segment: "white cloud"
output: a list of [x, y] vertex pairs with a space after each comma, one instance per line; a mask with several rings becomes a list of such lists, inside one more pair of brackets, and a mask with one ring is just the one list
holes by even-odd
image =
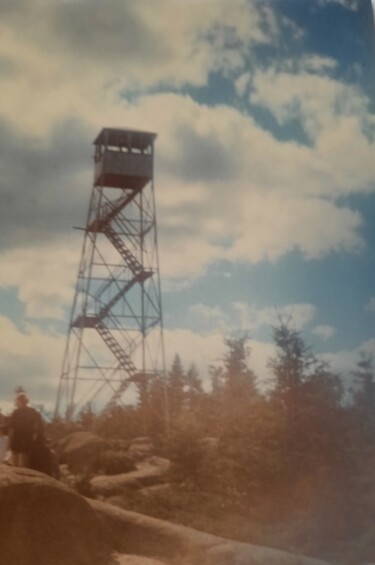
[[[176, 353], [180, 355], [183, 365], [187, 368], [190, 364], [194, 364], [198, 369], [199, 373], [205, 384], [206, 388], [209, 388], [208, 367], [211, 365], [221, 365], [224, 356], [226, 352], [224, 341], [224, 336], [221, 332], [215, 331], [204, 335], [185, 329], [177, 329], [172, 331], [168, 329], [165, 333], [165, 338], [167, 346], [167, 366], [170, 366]], [[254, 371], [259, 379], [259, 384], [261, 389], [266, 388], [269, 384], [271, 377], [267, 364], [268, 360], [275, 352], [274, 344], [255, 340], [249, 340], [250, 352], [250, 356], [248, 360], [248, 364]]]
[[236, 301], [233, 305], [236, 315], [234, 321], [234, 327], [250, 331], [250, 333], [254, 332], [263, 326], [274, 327], [282, 320], [289, 319], [297, 331], [299, 331], [313, 320], [315, 313], [315, 307], [310, 304], [300, 304], [278, 305], [271, 307], [260, 308], [254, 305]]
[[225, 256], [232, 261], [255, 262], [260, 261], [265, 258], [274, 261], [293, 248], [299, 248], [307, 259], [321, 258], [333, 251], [345, 250], [351, 252], [361, 251], [362, 242], [357, 230], [361, 225], [361, 219], [359, 214], [347, 208], [340, 208], [329, 202], [322, 199], [302, 198], [295, 197], [283, 198], [282, 194], [277, 192], [266, 195], [256, 194], [251, 198], [249, 194], [241, 215], [241, 231], [235, 239], [232, 246]]
[[10, 10], [2, 10], [0, 50], [9, 70], [0, 80], [3, 102], [0, 115], [24, 132], [35, 135], [44, 134], [52, 125], [68, 116], [83, 118], [87, 121], [97, 123], [99, 115], [103, 119], [103, 107], [119, 105], [119, 93], [158, 86], [204, 85], [211, 71], [225, 72], [243, 67], [244, 55], [257, 43], [271, 43], [279, 31], [279, 23], [269, 9], [261, 8], [258, 2], [238, 0], [234, 3], [229, 0], [177, 2], [173, 0], [142, 0], [136, 3], [125, 3], [120, 0], [105, 0], [66, 2], [38, 0], [32, 3], [19, 2]]
[[[194, 266], [191, 272], [198, 272], [206, 262], [222, 258], [255, 262], [267, 258], [274, 260], [292, 248], [299, 247], [307, 257], [321, 257], [332, 251], [343, 250], [354, 252], [361, 249], [361, 239], [358, 231], [361, 226], [360, 214], [348, 208], [336, 206], [333, 199], [346, 191], [361, 191], [370, 183], [371, 167], [359, 167], [373, 147], [355, 129], [342, 126], [336, 136], [328, 133], [320, 138], [317, 147], [308, 148], [292, 143], [281, 143], [255, 125], [251, 119], [226, 106], [210, 108], [197, 104], [190, 99], [172, 95], [160, 95], [141, 99], [136, 106], [127, 106], [127, 115], [131, 125], [148, 123], [161, 133], [157, 147], [157, 197], [163, 262], [168, 276], [177, 276], [181, 268], [184, 276], [189, 272], [189, 262]], [[350, 150], [347, 144], [351, 133], [358, 149]], [[174, 257], [165, 263], [169, 245]], [[335, 150], [335, 141], [342, 145], [342, 152]], [[336, 162], [343, 161], [343, 152], [346, 156], [345, 163], [339, 168]], [[204, 147], [205, 159], [197, 148]], [[187, 180], [181, 182], [181, 175]], [[226, 175], [229, 180], [221, 180]]]
[[248, 89], [250, 85], [251, 81], [251, 73], [248, 71], [239, 76], [236, 80], [235, 83], [235, 87], [236, 91], [239, 96], [243, 96]]
[[296, 70], [300, 71], [315, 72], [320, 73], [333, 70], [337, 67], [337, 61], [330, 57], [324, 57], [316, 55], [304, 55], [299, 58], [298, 62], [298, 66]]
[[345, 384], [349, 386], [352, 384], [352, 378], [351, 373], [355, 368], [362, 352], [370, 355], [375, 356], [375, 339], [371, 339], [365, 341], [357, 347], [352, 349], [345, 349], [330, 353], [321, 354], [319, 357], [328, 362], [333, 370], [343, 377]]
[[359, 8], [359, 0], [319, 0], [319, 4], [322, 6], [333, 3], [338, 4], [343, 7], [347, 9], [355, 11]]
[[208, 366], [213, 365], [221, 365], [226, 351], [224, 339], [238, 331], [250, 332], [249, 338], [250, 355], [248, 363], [258, 377], [260, 390], [266, 390], [270, 385], [273, 379], [268, 366], [268, 361], [276, 352], [274, 344], [270, 341], [261, 341], [253, 337], [256, 331], [262, 327], [270, 327], [278, 324], [280, 319], [289, 319], [298, 332], [311, 323], [315, 315], [315, 307], [310, 304], [292, 304], [275, 307], [266, 307], [262, 308], [245, 303], [236, 302], [232, 304], [230, 310], [225, 310], [218, 306], [212, 307], [199, 303], [190, 307], [188, 313], [188, 321], [195, 325], [201, 323], [202, 327], [196, 330], [177, 328], [173, 330], [167, 329], [164, 334], [167, 352], [167, 366], [171, 365], [175, 353], [179, 354], [185, 367], [195, 364], [208, 387]]
[[[156, 197], [158, 214], [161, 270], [165, 288], [185, 287], [204, 272], [208, 264], [224, 259], [233, 262], [274, 261], [297, 247], [306, 258], [320, 258], [337, 251], [358, 252], [364, 247], [361, 235], [362, 219], [358, 212], [335, 202], [339, 196], [372, 190], [375, 172], [374, 145], [363, 133], [360, 122], [367, 112], [366, 100], [357, 90], [334, 79], [315, 74], [334, 71], [335, 61], [326, 57], [302, 54], [297, 75], [285, 70], [259, 70], [254, 74], [253, 99], [271, 109], [282, 121], [297, 113], [315, 135], [310, 148], [294, 142], [281, 142], [257, 125], [249, 115], [224, 105], [208, 107], [180, 94], [153, 94], [131, 97], [159, 85], [205, 84], [212, 70], [237, 69], [239, 92], [245, 91], [250, 77], [238, 68], [245, 51], [260, 43], [273, 42], [287, 22], [281, 22], [269, 8], [255, 2], [220, 0], [213, 2], [179, 2], [146, 0], [128, 5], [118, 0], [87, 2], [47, 2], [40, 0], [32, 4], [20, 1], [2, 9], [0, 49], [9, 67], [0, 80], [4, 102], [0, 115], [10, 127], [3, 135], [2, 150], [6, 151], [8, 139], [13, 142], [1, 165], [7, 181], [4, 189], [11, 213], [4, 207], [3, 217], [12, 219], [12, 244], [21, 248], [4, 252], [0, 286], [19, 286], [19, 298], [26, 304], [28, 316], [60, 316], [78, 260], [79, 247], [65, 249], [65, 239], [43, 245], [33, 242], [33, 229], [23, 229], [25, 222], [44, 227], [43, 238], [63, 224], [69, 232], [68, 215], [79, 206], [86, 212], [83, 178], [88, 188], [91, 169], [68, 166], [87, 137], [87, 157], [91, 140], [103, 124], [154, 130], [159, 134], [156, 146]], [[19, 188], [27, 183], [27, 191], [7, 190], [8, 179], [15, 177]], [[13, 127], [23, 134], [15, 136]], [[48, 279], [51, 285], [39, 283]]]
[[65, 337], [55, 334], [49, 327], [46, 332], [30, 324], [25, 326], [24, 330], [19, 330], [7, 317], [0, 317], [1, 348], [0, 353], [0, 368], [2, 375], [0, 391], [0, 404], [3, 412], [7, 412], [12, 408], [14, 388], [20, 385], [24, 386], [32, 402], [38, 404], [43, 404], [49, 409], [53, 408], [55, 400], [62, 359], [63, 348], [65, 343]]
[[[341, 182], [349, 184], [352, 191], [361, 191], [371, 175], [372, 160], [364, 167], [364, 160], [373, 148], [355, 129], [342, 126], [338, 140], [333, 133], [323, 133], [315, 147], [310, 148], [289, 142], [281, 143], [256, 125], [250, 118], [227, 106], [208, 107], [197, 103], [188, 97], [170, 94], [141, 97], [136, 103], [122, 102], [122, 113], [114, 109], [115, 123], [125, 120], [128, 126], [160, 132], [156, 146], [156, 194], [162, 278], [166, 280], [166, 288], [190, 281], [204, 273], [208, 264], [224, 259], [234, 262], [258, 262], [265, 259], [274, 261], [292, 249], [299, 248], [306, 258], [319, 258], [336, 251], [359, 252], [363, 244], [359, 232], [362, 222], [359, 213], [346, 207], [335, 205], [334, 197], [342, 192]], [[79, 242], [66, 244], [65, 238], [35, 247], [30, 240], [29, 247], [4, 252], [0, 286], [20, 285], [20, 300], [30, 304], [27, 314], [35, 316], [60, 313], [67, 291], [61, 289], [78, 266]], [[45, 190], [38, 205], [33, 206], [34, 225], [39, 228], [38, 212], [42, 219], [53, 217], [61, 224], [64, 217], [60, 212], [64, 199], [69, 202], [76, 187], [77, 178], [69, 177], [68, 190], [58, 192], [59, 198]], [[80, 201], [73, 200], [75, 209], [80, 205], [84, 216], [87, 205], [79, 188]], [[23, 226], [22, 221], [13, 224], [22, 242]], [[41, 180], [37, 177], [35, 186], [29, 186], [29, 195], [36, 194]], [[81, 173], [88, 183], [90, 170]], [[72, 228], [66, 217], [66, 231]], [[50, 285], [40, 284], [48, 278]], [[44, 202], [50, 203], [45, 211]], [[85, 190], [88, 199], [89, 185]]]
[[0, 256], [2, 267], [0, 274], [0, 287], [7, 288], [17, 288], [19, 301], [26, 306], [26, 316], [32, 318], [48, 318], [63, 319], [63, 308], [72, 302], [73, 296], [73, 287], [77, 274], [79, 254], [79, 244], [75, 237], [67, 240], [56, 243], [41, 245], [37, 247], [21, 248], [3, 252]]
[[207, 329], [212, 330], [212, 328], [223, 329], [221, 330], [225, 331], [226, 321], [226, 317], [221, 307], [217, 306], [211, 307], [200, 303], [188, 306], [187, 317], [188, 322], [195, 324], [199, 326], [201, 332], [207, 330]]
[[167, 367], [171, 366], [175, 353], [179, 354], [185, 366], [192, 364], [196, 365], [200, 372], [202, 377], [208, 374], [208, 369], [209, 365], [222, 359], [225, 350], [223, 336], [218, 332], [213, 332], [204, 335], [188, 329], [183, 329], [170, 330], [166, 329], [164, 335], [166, 346], [166, 359]]
[[334, 327], [327, 325], [320, 325], [315, 327], [312, 331], [312, 333], [323, 340], [327, 340], [333, 337], [337, 332], [337, 331]]
[[314, 319], [316, 308], [310, 304], [291, 304], [262, 307], [244, 302], [234, 302], [225, 308], [218, 306], [210, 306], [200, 303], [189, 306], [188, 310], [187, 323], [195, 326], [200, 333], [218, 332], [225, 336], [230, 335], [238, 331], [248, 333], [251, 339], [261, 327], [267, 327], [271, 330], [272, 327], [277, 325], [282, 320], [288, 319], [296, 330], [300, 331]]
[[[278, 108], [277, 118], [281, 121], [285, 119], [279, 108], [280, 105], [286, 105], [283, 102], [285, 94], [281, 93], [281, 102], [274, 100], [271, 94], [267, 89], [267, 82], [275, 82], [276, 78], [281, 82], [280, 77], [284, 77], [284, 82], [288, 76], [290, 80], [297, 76], [309, 76], [313, 77], [320, 74], [322, 78], [330, 75], [337, 67], [337, 61], [330, 57], [325, 57], [314, 54], [306, 54], [300, 53], [298, 57], [292, 58], [284, 57], [274, 63], [274, 66], [265, 71], [262, 67], [257, 68], [256, 64], [251, 65], [251, 70], [246, 70], [237, 77], [234, 84], [237, 94], [241, 97], [250, 94], [250, 89], [252, 86], [255, 92], [252, 92], [250, 100], [254, 103], [265, 106], [274, 111]], [[266, 96], [266, 100], [261, 100], [265, 90]], [[294, 90], [289, 87], [289, 91]]]
[[[300, 119], [305, 130], [312, 139], [316, 139], [320, 134], [322, 129], [328, 129], [335, 128], [337, 119], [346, 116], [363, 116], [367, 109], [367, 100], [356, 87], [343, 83], [328, 76], [320, 76], [307, 70], [296, 73], [277, 71], [274, 67], [264, 71], [259, 69], [254, 75], [252, 84], [253, 90], [250, 96], [251, 102], [269, 109], [280, 123], [284, 124], [294, 118]], [[322, 59], [307, 58], [304, 66], [318, 66], [322, 67]]]
[[[361, 248], [361, 241], [358, 231], [362, 221], [359, 214], [345, 207], [337, 207], [329, 200], [304, 196], [304, 191], [320, 190], [326, 194], [336, 192], [336, 178], [342, 176], [341, 167], [334, 167], [334, 141], [322, 140], [322, 149], [330, 155], [330, 161], [319, 160], [313, 150], [290, 143], [279, 143], [269, 134], [259, 129], [250, 119], [227, 107], [210, 108], [197, 104], [188, 98], [175, 95], [148, 96], [133, 105], [124, 103], [124, 110], [129, 126], [146, 127], [146, 123], [161, 134], [157, 146], [156, 192], [159, 226], [161, 273], [168, 280], [193, 278], [202, 274], [207, 264], [220, 259], [256, 262], [266, 258], [275, 260], [294, 247], [299, 247], [307, 258], [321, 257], [332, 251], [344, 250], [355, 251]], [[29, 307], [28, 314], [35, 315], [61, 310], [63, 296], [57, 296], [54, 304], [48, 304], [49, 297], [53, 299], [57, 286], [63, 287], [69, 273], [74, 272], [73, 263], [78, 264], [79, 244], [77, 240], [66, 247], [65, 241], [32, 249], [22, 249], [4, 252], [3, 263], [6, 267], [0, 276], [0, 285], [20, 285], [20, 299], [37, 305]], [[217, 176], [215, 166], [210, 170], [205, 164], [216, 157], [216, 151], [221, 154], [220, 165], [228, 170], [230, 185]], [[191, 149], [204, 142], [207, 160], [200, 161], [201, 156]], [[233, 149], [238, 138], [244, 139], [234, 156]], [[51, 285], [40, 284], [48, 278]], [[86, 207], [82, 199], [82, 216]], [[362, 179], [355, 180], [358, 188]], [[274, 167], [268, 167], [271, 159]], [[33, 270], [33, 276], [25, 276]], [[186, 129], [188, 136], [181, 135]], [[65, 291], [56, 290], [64, 295]]]

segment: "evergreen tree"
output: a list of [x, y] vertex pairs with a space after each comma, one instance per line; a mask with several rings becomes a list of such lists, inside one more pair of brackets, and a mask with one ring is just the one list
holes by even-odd
[[223, 375], [224, 385], [227, 395], [231, 401], [245, 397], [252, 397], [256, 394], [255, 377], [254, 373], [247, 365], [247, 359], [250, 352], [247, 346], [248, 337], [246, 335], [239, 337], [229, 337], [224, 340], [227, 347], [227, 352], [224, 358], [224, 370]]
[[80, 428], [86, 431], [91, 431], [93, 427], [96, 417], [96, 415], [90, 402], [87, 402], [83, 408], [80, 412], [78, 416], [77, 422]]
[[375, 374], [373, 357], [370, 353], [361, 352], [355, 369], [352, 373], [356, 387], [353, 394], [354, 398], [354, 408], [357, 426], [364, 442], [375, 443]]
[[306, 380], [311, 372], [312, 367], [318, 363], [314, 357], [309, 347], [307, 347], [298, 332], [290, 328], [288, 324], [282, 322], [279, 326], [274, 328], [273, 337], [277, 350], [276, 356], [270, 359], [268, 364], [275, 378], [275, 394], [282, 402], [286, 409], [292, 410], [298, 400], [302, 383]]
[[211, 396], [216, 399], [221, 399], [223, 395], [224, 385], [225, 380], [224, 371], [223, 367], [213, 365], [209, 365], [209, 375], [211, 383]]
[[180, 416], [183, 408], [184, 400], [184, 390], [186, 379], [183, 366], [179, 355], [176, 353], [171, 368], [168, 374], [168, 384], [167, 391], [168, 395], [169, 413], [172, 422]]
[[148, 435], [155, 438], [159, 437], [168, 431], [169, 423], [168, 388], [168, 384], [163, 376], [156, 376], [150, 380], [148, 392], [149, 401], [148, 406], [148, 418], [149, 428]]
[[352, 374], [358, 387], [354, 394], [356, 403], [365, 411], [371, 413], [375, 411], [375, 375], [373, 357], [370, 353], [361, 352], [359, 360], [357, 361], [357, 365]]
[[275, 378], [273, 397], [279, 400], [288, 414], [295, 417], [300, 410], [301, 402], [308, 397], [316, 397], [317, 401], [334, 406], [339, 406], [342, 395], [342, 389], [341, 382], [337, 375], [332, 373], [328, 364], [320, 360], [305, 343], [298, 331], [291, 328], [289, 323], [281, 322], [279, 326], [274, 328], [274, 341], [277, 348], [276, 356], [270, 359], [268, 364]]
[[138, 396], [138, 400], [137, 411], [140, 418], [141, 423], [142, 427], [142, 433], [147, 434], [150, 427], [150, 390], [149, 392], [150, 384], [150, 379], [146, 374], [142, 373], [138, 373], [134, 381], [137, 386]]
[[185, 379], [185, 407], [190, 411], [194, 412], [199, 406], [201, 401], [204, 394], [201, 381], [196, 367], [193, 363], [189, 368], [186, 374]]
[[227, 349], [221, 366], [212, 365], [209, 369], [212, 390], [206, 403], [206, 412], [204, 416], [206, 422], [210, 422], [211, 429], [208, 433], [219, 436], [231, 429], [235, 433], [241, 414], [251, 409], [251, 404], [258, 398], [255, 384], [256, 378], [254, 372], [247, 366], [247, 359], [249, 355], [249, 349], [247, 345], [247, 335], [238, 337], [229, 337], [224, 340]]
[[317, 473], [319, 468], [334, 468], [333, 457], [342, 462], [345, 457], [344, 450], [340, 451], [344, 432], [343, 411], [341, 406], [342, 388], [340, 378], [331, 372], [328, 364], [318, 359], [304, 341], [298, 332], [282, 321], [274, 330], [274, 338], [277, 349], [276, 355], [268, 362], [275, 378], [275, 387], [271, 397], [276, 409], [280, 409], [285, 420], [284, 457], [288, 462], [289, 480], [294, 481], [305, 473]]

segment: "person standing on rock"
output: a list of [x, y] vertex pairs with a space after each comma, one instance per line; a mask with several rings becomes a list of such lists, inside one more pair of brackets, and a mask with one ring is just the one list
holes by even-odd
[[29, 467], [29, 457], [34, 441], [42, 435], [42, 429], [43, 425], [41, 416], [39, 412], [28, 405], [29, 401], [26, 393], [23, 391], [17, 393], [15, 399], [15, 409], [9, 419], [9, 433], [10, 447], [12, 454], [12, 465], [20, 467]]

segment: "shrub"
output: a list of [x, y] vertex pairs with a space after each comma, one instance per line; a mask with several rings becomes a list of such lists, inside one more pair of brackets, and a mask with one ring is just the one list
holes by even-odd
[[186, 422], [179, 424], [172, 433], [168, 441], [167, 452], [172, 464], [172, 473], [180, 480], [189, 480], [195, 483], [199, 482], [199, 477], [206, 453], [206, 447], [200, 429], [190, 423]]

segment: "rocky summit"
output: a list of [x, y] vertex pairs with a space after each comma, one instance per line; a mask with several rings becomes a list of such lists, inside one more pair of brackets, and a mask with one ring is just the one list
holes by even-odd
[[15, 468], [5, 465], [0, 465], [0, 562], [5, 565], [109, 565], [112, 560], [112, 550], [105, 527], [85, 499], [57, 481], [41, 473], [27, 469]]

